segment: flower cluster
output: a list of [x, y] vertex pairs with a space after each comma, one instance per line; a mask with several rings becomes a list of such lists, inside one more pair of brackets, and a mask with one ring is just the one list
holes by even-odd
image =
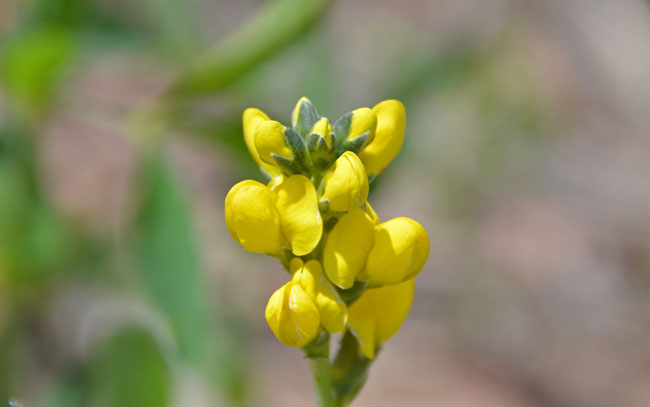
[[265, 314], [269, 326], [279, 340], [289, 346], [302, 347], [316, 340], [322, 332], [336, 333], [348, 330], [355, 336], [364, 356], [373, 359], [379, 346], [397, 332], [409, 311], [414, 293], [414, 278], [424, 265], [429, 253], [429, 242], [425, 229], [414, 220], [402, 217], [382, 222], [367, 201], [370, 182], [390, 163], [402, 146], [405, 127], [405, 109], [398, 100], [386, 100], [371, 108], [360, 108], [345, 114], [332, 125], [328, 119], [320, 115], [307, 98], [301, 98], [292, 113], [291, 128], [272, 120], [259, 109], [249, 108], [243, 113], [243, 129], [245, 142], [253, 158], [270, 180], [267, 185], [247, 179], [232, 187], [225, 200], [225, 220], [232, 237], [248, 251], [277, 257], [291, 274], [290, 280], [270, 297]]

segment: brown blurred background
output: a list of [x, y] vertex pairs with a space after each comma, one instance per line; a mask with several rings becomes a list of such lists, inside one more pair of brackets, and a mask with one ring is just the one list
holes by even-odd
[[[267, 327], [262, 313], [269, 296], [287, 277], [274, 259], [248, 253], [231, 240], [223, 221], [223, 200], [230, 186], [244, 178], [262, 179], [245, 151], [240, 122], [243, 109], [254, 105], [285, 124], [296, 101], [304, 94], [332, 121], [347, 111], [395, 97], [408, 109], [406, 140], [401, 154], [373, 184], [370, 199], [382, 220], [404, 215], [420, 221], [430, 234], [431, 256], [419, 277], [414, 306], [401, 331], [385, 346], [355, 406], [631, 406], [650, 406], [650, 3], [639, 0], [501, 0], [315, 1], [45, 0], [4, 0], [0, 5], [0, 113], [0, 405], [13, 397], [23, 406], [146, 405], [195, 406], [305, 406], [314, 404], [309, 371], [299, 351], [279, 344]], [[166, 106], [150, 116], [140, 113], [161, 97]]]

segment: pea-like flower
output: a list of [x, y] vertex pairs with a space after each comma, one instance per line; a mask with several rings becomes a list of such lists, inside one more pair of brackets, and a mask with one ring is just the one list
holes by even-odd
[[297, 256], [305, 255], [313, 250], [319, 242], [322, 232], [322, 220], [318, 211], [317, 194], [313, 184], [303, 175], [294, 175], [283, 179], [272, 189], [258, 182], [250, 180], [240, 182], [231, 189], [225, 199], [225, 212], [226, 224], [233, 238], [241, 244], [246, 250], [257, 253], [264, 253], [274, 256], [280, 256], [283, 248], [289, 249]]
[[324, 175], [322, 201], [327, 203], [327, 209], [338, 212], [347, 212], [353, 208], [357, 208], [365, 203], [368, 195], [369, 189], [367, 174], [362, 162], [354, 153], [347, 151], [340, 156], [330, 167]]
[[318, 333], [320, 322], [319, 312], [313, 301], [299, 284], [290, 281], [272, 294], [266, 308], [265, 315], [268, 325], [280, 342], [288, 346], [302, 347], [309, 343], [315, 338]]
[[409, 313], [413, 300], [416, 282], [412, 279], [399, 284], [379, 288], [369, 289], [349, 307], [349, 316], [348, 325], [352, 333], [357, 337], [362, 352], [368, 359], [374, 359], [381, 344], [389, 340], [399, 329]]
[[323, 253], [325, 271], [332, 282], [343, 289], [349, 289], [356, 280], [366, 281], [369, 287], [378, 287], [396, 284], [415, 277], [423, 267], [429, 254], [429, 240], [425, 229], [418, 222], [402, 216], [377, 225], [373, 220], [374, 212], [371, 208], [368, 212], [358, 209], [354, 209], [343, 215], [331, 231]]
[[265, 315], [268, 325], [280, 341], [289, 346], [301, 347], [312, 341], [317, 335], [319, 331], [319, 326], [331, 333], [342, 332], [347, 321], [347, 307], [340, 299], [336, 292], [323, 276], [322, 270], [319, 262], [311, 260], [304, 264], [299, 258], [294, 258], [289, 265], [293, 273], [292, 279], [272, 295], [267, 305]]

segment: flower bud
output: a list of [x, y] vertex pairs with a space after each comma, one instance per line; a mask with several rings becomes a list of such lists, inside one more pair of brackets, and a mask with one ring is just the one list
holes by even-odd
[[330, 333], [338, 333], [344, 330], [347, 319], [347, 307], [344, 302], [340, 299], [337, 293], [324, 277], [320, 263], [315, 260], [311, 260], [303, 265], [301, 259], [297, 258], [300, 264], [296, 264], [292, 259], [291, 268], [297, 268], [293, 275], [292, 281], [302, 287], [307, 295], [312, 299], [319, 312], [321, 326]]
[[302, 137], [306, 137], [315, 124], [320, 118], [320, 116], [308, 98], [302, 97], [297, 103], [292, 113], [292, 126]]
[[368, 175], [373, 177], [380, 173], [393, 159], [399, 152], [403, 144], [405, 127], [406, 116], [405, 109], [402, 103], [396, 100], [386, 100], [374, 106], [372, 110], [377, 119], [375, 137], [363, 150], [358, 153], [359, 157], [365, 165]]
[[284, 179], [274, 190], [277, 195], [277, 201], [276, 206], [281, 218], [281, 227], [283, 234], [289, 242], [292, 252], [297, 256], [302, 256], [311, 252], [317, 245], [321, 237], [323, 223], [318, 208], [318, 200], [316, 191], [310, 180], [302, 175], [293, 175]]
[[288, 159], [294, 158], [291, 150], [285, 141], [285, 127], [279, 122], [273, 120], [269, 120], [260, 124], [256, 129], [254, 137], [254, 141], [255, 147], [260, 156], [261, 160], [269, 164], [275, 165], [274, 155]]
[[350, 151], [357, 153], [365, 147], [374, 139], [377, 123], [377, 118], [372, 110], [366, 107], [355, 110], [344, 115], [334, 124], [334, 131], [336, 135], [336, 148], [339, 155], [346, 151]]
[[348, 327], [358, 340], [363, 355], [373, 360], [381, 344], [389, 340], [399, 329], [408, 315], [412, 304], [415, 288], [415, 281], [411, 279], [402, 283], [385, 287], [366, 290], [362, 296], [349, 306]]
[[359, 279], [368, 281], [369, 287], [378, 287], [395, 284], [415, 277], [423, 267], [428, 257], [429, 251], [429, 240], [425, 229], [417, 222], [409, 218], [399, 217], [380, 224], [374, 228], [373, 238], [374, 242], [367, 259], [365, 270], [359, 275]]
[[370, 218], [362, 209], [354, 208], [341, 217], [330, 233], [324, 249], [323, 258], [323, 265], [328, 278], [334, 284], [343, 289], [348, 289], [352, 287], [358, 275], [364, 268], [368, 254], [372, 248], [374, 236], [374, 228]]
[[318, 172], [323, 171], [328, 167], [335, 156], [335, 152], [333, 146], [333, 129], [328, 119], [323, 117], [314, 125], [306, 139], [307, 149], [314, 167]]
[[262, 169], [265, 172], [272, 178], [273, 178], [281, 174], [281, 171], [274, 165], [262, 161], [258, 152], [255, 146], [254, 137], [258, 126], [263, 123], [270, 120], [268, 116], [261, 110], [254, 108], [247, 108], [243, 114], [243, 130], [245, 143], [251, 155], [255, 161]]
[[245, 180], [232, 187], [225, 199], [225, 219], [227, 227], [233, 239], [241, 244], [246, 250], [256, 253], [264, 253], [276, 256], [281, 254], [284, 239], [281, 232], [280, 216], [276, 208], [277, 195], [263, 184], [250, 180]]
[[319, 313], [317, 307], [301, 286], [291, 281], [273, 293], [267, 305], [265, 313], [265, 317], [269, 326], [279, 341], [288, 346], [301, 347], [309, 343], [317, 336], [319, 328]]
[[364, 204], [367, 198], [369, 190], [367, 174], [363, 165], [359, 158], [353, 153], [348, 151], [339, 157], [330, 167], [325, 174], [323, 180], [323, 190], [322, 201], [328, 201], [330, 210], [338, 212], [346, 212], [353, 208], [356, 208]]

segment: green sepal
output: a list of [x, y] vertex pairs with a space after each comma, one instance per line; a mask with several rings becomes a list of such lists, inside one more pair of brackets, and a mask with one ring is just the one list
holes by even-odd
[[368, 287], [368, 282], [364, 281], [355, 281], [352, 287], [348, 289], [342, 289], [336, 286], [335, 287], [338, 293], [340, 298], [344, 301], [347, 306], [349, 306], [360, 297], [365, 291]]
[[369, 132], [366, 132], [356, 138], [351, 140], [344, 140], [343, 152], [348, 151], [358, 154], [362, 149], [369, 135]]
[[296, 174], [301, 174], [306, 175], [309, 173], [308, 169], [304, 168], [298, 161], [281, 156], [271, 153], [271, 155], [279, 168], [288, 176]]
[[319, 212], [324, 213], [330, 212], [329, 205], [329, 200], [326, 199], [319, 201], [318, 205], [319, 211]]
[[352, 120], [353, 112], [348, 112], [339, 118], [334, 125], [334, 129], [336, 150], [337, 155], [341, 155], [345, 150], [345, 144]]
[[319, 334], [313, 341], [306, 345], [302, 348], [305, 354], [305, 357], [309, 359], [329, 359], [329, 340], [330, 336], [328, 332], [323, 329], [321, 329]]
[[304, 141], [300, 135], [294, 130], [290, 128], [285, 128], [284, 135], [285, 144], [291, 149], [293, 157], [291, 159], [274, 154], [271, 155], [283, 170], [287, 170], [291, 174], [301, 174], [308, 175], [310, 172], [310, 165], [306, 146]]
[[333, 159], [333, 151], [328, 147], [327, 142], [323, 136], [317, 133], [312, 133], [307, 140], [307, 149], [309, 152], [314, 168], [320, 171], [324, 171], [331, 163]]
[[[292, 124], [294, 130], [298, 132], [302, 137], [306, 137], [316, 123], [321, 117], [316, 110], [309, 100], [303, 99], [296, 108], [298, 111], [297, 120]], [[295, 116], [295, 113], [292, 113], [292, 120]]]

